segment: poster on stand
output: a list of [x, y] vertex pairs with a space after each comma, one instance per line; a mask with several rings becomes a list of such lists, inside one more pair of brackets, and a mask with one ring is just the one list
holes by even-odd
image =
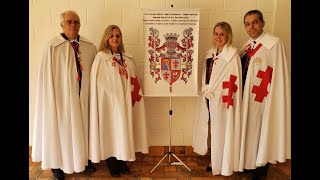
[[192, 10], [166, 9], [162, 10], [148, 9], [143, 11], [144, 41], [145, 45], [144, 76], [143, 86], [144, 96], [172, 97], [177, 96], [198, 96], [198, 52], [199, 30], [199, 10]]

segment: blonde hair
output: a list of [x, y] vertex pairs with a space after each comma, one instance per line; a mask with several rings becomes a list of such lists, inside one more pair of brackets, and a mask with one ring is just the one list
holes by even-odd
[[[114, 29], [118, 29], [120, 33], [121, 37], [122, 37], [123, 37], [122, 34], [121, 29], [116, 25], [109, 25], [105, 30], [102, 37], [98, 50], [99, 51], [104, 51], [111, 50], [108, 40], [111, 38], [112, 34], [112, 30]], [[125, 52], [124, 48], [124, 44], [123, 43], [122, 38], [121, 38], [121, 42], [119, 48], [119, 52]]]
[[227, 36], [227, 44], [226, 42], [227, 46], [228, 46], [232, 44], [233, 35], [232, 33], [232, 29], [230, 25], [231, 24], [229, 24], [226, 22], [220, 22], [216, 23], [213, 29], [213, 34], [216, 28], [217, 27], [219, 26]]

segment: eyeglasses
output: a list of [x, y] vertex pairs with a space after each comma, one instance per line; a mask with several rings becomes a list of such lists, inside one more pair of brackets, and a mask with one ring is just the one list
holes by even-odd
[[74, 21], [70, 20], [66, 20], [68, 21], [63, 22], [70, 26], [73, 24], [76, 26], [80, 25], [80, 22], [76, 20]]

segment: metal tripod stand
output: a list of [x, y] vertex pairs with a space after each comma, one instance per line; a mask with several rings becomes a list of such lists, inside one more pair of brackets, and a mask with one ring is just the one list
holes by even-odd
[[[170, 138], [169, 143], [169, 150], [157, 164], [150, 172], [150, 174], [157, 168], [164, 159], [168, 156], [168, 161], [169, 165], [182, 165], [186, 167], [190, 172], [192, 170], [184, 164], [171, 150], [171, 139], [172, 123], [172, 97], [170, 97], [170, 102], [169, 119], [169, 140]], [[176, 158], [179, 162], [171, 162], [171, 155]]]

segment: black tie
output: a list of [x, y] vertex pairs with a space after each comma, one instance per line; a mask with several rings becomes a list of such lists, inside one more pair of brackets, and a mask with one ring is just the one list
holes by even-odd
[[79, 57], [78, 58], [79, 50], [79, 36], [78, 36], [76, 41], [74, 40], [75, 41], [70, 41], [67, 36], [63, 33], [61, 33], [61, 35], [64, 39], [69, 41], [71, 45], [74, 50], [76, 62], [78, 77], [77, 76], [79, 83], [79, 94], [80, 96], [81, 83], [82, 73], [82, 69]]
[[71, 42], [72, 44], [72, 46], [74, 50], [76, 61], [78, 76], [79, 83], [79, 87], [81, 90], [81, 85], [82, 73], [80, 61], [78, 55], [79, 48], [79, 44], [76, 42], [75, 41]]
[[[242, 77], [243, 81], [243, 85], [242, 88], [244, 88], [246, 78], [249, 64], [250, 62], [251, 57], [248, 56], [248, 52], [247, 51], [246, 54], [241, 58], [242, 70], [243, 75]], [[248, 46], [248, 51], [251, 49], [252, 52], [256, 43], [256, 41], [253, 41], [253, 45], [249, 47]]]

